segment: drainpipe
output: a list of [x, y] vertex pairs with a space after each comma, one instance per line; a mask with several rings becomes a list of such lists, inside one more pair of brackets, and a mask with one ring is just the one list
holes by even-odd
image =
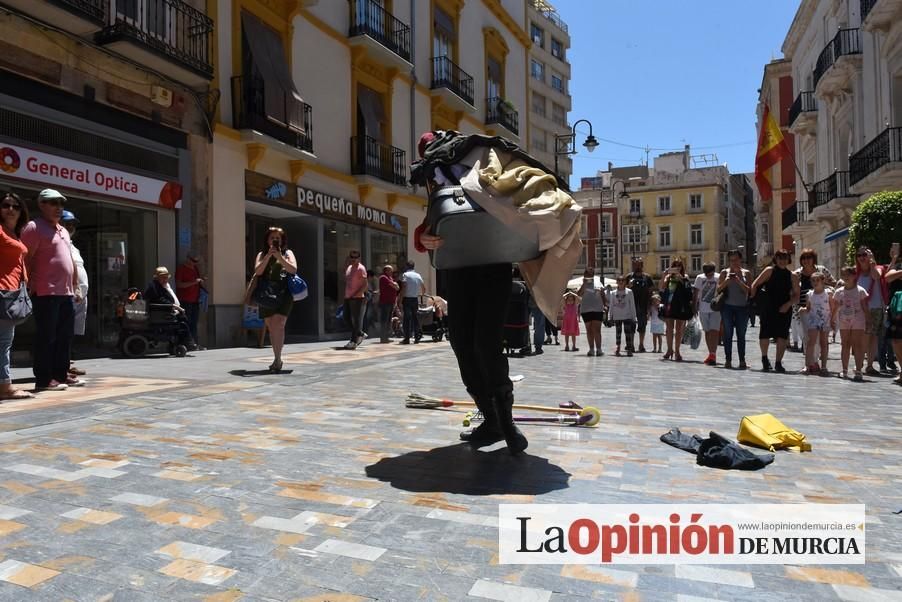
[[[417, 41], [416, 34], [416, 0], [410, 0], [410, 12], [411, 52], [411, 59], [412, 67], [410, 73], [410, 77], [411, 81], [409, 95], [410, 140], [411, 158], [411, 162], [419, 158], [415, 156], [417, 146], [417, 133], [415, 130], [415, 119], [416, 115], [415, 104], [415, 96], [417, 79], [416, 72], [416, 45]], [[416, 187], [414, 187], [414, 193], [416, 193]]]

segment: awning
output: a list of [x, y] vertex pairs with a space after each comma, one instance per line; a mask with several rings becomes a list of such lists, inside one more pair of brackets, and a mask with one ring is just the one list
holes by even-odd
[[276, 31], [266, 25], [255, 16], [246, 12], [242, 12], [242, 23], [245, 37], [253, 59], [253, 63], [263, 80], [264, 92], [264, 109], [268, 118], [303, 132], [303, 99], [297, 91], [289, 69], [282, 42]]
[[843, 238], [848, 236], [849, 228], [845, 226], [844, 228], [837, 230], [827, 234], [824, 239], [824, 244], [838, 239]]

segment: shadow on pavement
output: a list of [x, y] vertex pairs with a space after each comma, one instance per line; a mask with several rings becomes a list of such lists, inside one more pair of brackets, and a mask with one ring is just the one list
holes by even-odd
[[293, 373], [293, 370], [281, 370], [277, 372], [273, 372], [268, 369], [256, 370], [249, 370], [239, 369], [229, 371], [229, 374], [241, 377], [253, 377], [270, 375], [281, 374], [289, 374]]
[[466, 444], [460, 444], [424, 451], [418, 451], [391, 458], [384, 458], [375, 464], [366, 467], [366, 476], [390, 483], [394, 488], [415, 492], [438, 492], [473, 495], [510, 494], [537, 495], [567, 488], [570, 474], [543, 458], [527, 454], [514, 457], [510, 455], [505, 447], [488, 452], [480, 451]]

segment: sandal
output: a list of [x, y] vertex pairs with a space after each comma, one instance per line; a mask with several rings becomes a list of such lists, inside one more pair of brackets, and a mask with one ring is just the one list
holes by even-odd
[[681, 355], [682, 354], [676, 353], [674, 359], [678, 362], [682, 362], [683, 360], [683, 359]]
[[282, 362], [283, 361], [279, 360], [278, 361], [274, 361], [270, 366], [270, 371], [274, 373], [278, 373], [281, 371], [282, 367]]
[[670, 360], [673, 356], [673, 352], [671, 351], [667, 351], [669, 352], [665, 353], [662, 359], [665, 360]]
[[34, 396], [33, 394], [27, 391], [21, 390], [12, 390], [7, 393], [0, 395], [0, 401], [15, 400], [19, 400], [33, 398]]

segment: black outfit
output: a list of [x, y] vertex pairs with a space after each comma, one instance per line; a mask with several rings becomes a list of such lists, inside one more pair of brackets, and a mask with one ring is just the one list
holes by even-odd
[[33, 371], [38, 388], [45, 387], [53, 380], [65, 384], [68, 378], [68, 370], [70, 362], [70, 354], [74, 328], [74, 297], [65, 295], [43, 295], [32, 297], [36, 331], [35, 332]]
[[[148, 306], [148, 311], [153, 317], [154, 311], [153, 305], [165, 305], [175, 307], [175, 301], [166, 289], [156, 280], [152, 280], [148, 286], [144, 293], [144, 299]], [[179, 342], [189, 348], [194, 345], [187, 316], [184, 312], [177, 311], [172, 314], [171, 320], [178, 325]]]
[[629, 287], [633, 292], [633, 296], [636, 309], [636, 329], [640, 335], [645, 335], [648, 318], [648, 313], [651, 296], [655, 286], [653, 281], [649, 275], [643, 272], [638, 274], [633, 272], [627, 275], [627, 282]]
[[[780, 313], [779, 308], [790, 300], [792, 295], [792, 272], [788, 269], [773, 266], [772, 272], [769, 280], [763, 285], [765, 289], [765, 298], [763, 303], [759, 302], [758, 306], [760, 313], [761, 324], [759, 332], [759, 339], [789, 339], [792, 316], [792, 311], [788, 310], [784, 313]], [[761, 292], [759, 287], [756, 297]]]
[[694, 315], [693, 306], [693, 294], [691, 286], [688, 279], [684, 276], [676, 276], [665, 281], [665, 287], [662, 292], [662, 308], [661, 315], [664, 319], [687, 320], [691, 319]]
[[513, 385], [508, 376], [508, 361], [503, 351], [505, 317], [513, 283], [511, 264], [494, 264], [448, 270], [444, 271], [449, 311], [448, 317], [450, 338], [464, 384], [485, 418], [485, 422], [470, 433], [462, 433], [461, 438], [473, 444], [486, 445], [504, 439], [511, 453], [516, 454], [523, 451], [529, 443], [513, 422], [512, 407], [514, 402]]

